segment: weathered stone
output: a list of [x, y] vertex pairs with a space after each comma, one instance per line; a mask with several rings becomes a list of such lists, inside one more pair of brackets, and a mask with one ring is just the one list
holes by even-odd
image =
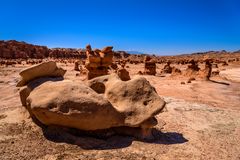
[[90, 45], [89, 45], [86, 47], [87, 61], [85, 64], [86, 69], [87, 68], [89, 72], [88, 73], [88, 79], [91, 79], [100, 76], [109, 74], [108, 73], [108, 68], [112, 63], [113, 54], [112, 49], [114, 47], [107, 47], [102, 50], [103, 51], [98, 50], [94, 50], [98, 52], [93, 52]]
[[118, 75], [122, 81], [127, 81], [131, 79], [129, 73], [125, 68], [120, 68], [122, 69], [118, 69], [117, 72]]
[[75, 61], [74, 66], [74, 70], [76, 71], [80, 71], [79, 66], [79, 62], [77, 61]]
[[106, 87], [105, 96], [111, 103], [120, 113], [124, 113], [126, 117], [125, 121], [125, 125], [133, 127], [141, 127], [141, 124], [145, 121], [152, 117], [161, 112], [165, 105], [165, 102], [160, 98], [156, 92], [155, 88], [151, 86], [149, 82], [146, 79], [142, 77], [136, 77], [131, 80], [127, 81], [121, 81], [121, 79], [115, 74], [111, 74], [105, 84]]
[[211, 75], [212, 70], [212, 66], [210, 60], [208, 59], [206, 60], [205, 61], [205, 68], [204, 69], [199, 71], [199, 77], [206, 80], [210, 80], [209, 79]]
[[152, 60], [149, 56], [145, 56], [144, 65], [144, 73], [150, 75], [155, 75], [156, 73], [156, 62]]
[[31, 81], [37, 78], [44, 77], [63, 77], [66, 71], [67, 70], [65, 70], [61, 68], [57, 67], [56, 63], [52, 61], [48, 61], [50, 62], [45, 62], [38, 65], [32, 66], [26, 69], [25, 69], [18, 74], [23, 78], [18, 82], [17, 87], [20, 87], [25, 85]]
[[170, 66], [170, 62], [167, 62], [167, 63], [164, 67], [162, 71], [162, 73], [172, 73], [172, 69], [174, 69]]
[[175, 67], [172, 67], [171, 75], [181, 75], [181, 70]]
[[68, 80], [53, 82], [50, 81], [46, 82], [35, 88], [30, 94], [27, 99], [27, 105], [31, 110], [34, 116], [42, 123], [46, 125], [58, 125], [62, 126], [75, 128], [83, 130], [91, 130], [106, 129], [111, 127], [115, 127], [124, 125], [124, 114], [119, 113], [102, 95], [98, 94], [94, 91], [88, 87], [80, 83], [73, 82]]

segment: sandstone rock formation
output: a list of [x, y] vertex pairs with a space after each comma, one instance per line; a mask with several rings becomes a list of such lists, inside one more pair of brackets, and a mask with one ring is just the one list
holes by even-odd
[[109, 74], [108, 73], [108, 68], [112, 63], [113, 53], [112, 48], [114, 47], [107, 47], [101, 50], [102, 51], [98, 50], [92, 51], [91, 46], [89, 45], [87, 45], [86, 48], [87, 59], [85, 65], [89, 72], [88, 73], [88, 79], [91, 79], [100, 76]]
[[144, 63], [144, 74], [152, 75], [156, 75], [156, 62], [149, 57], [150, 56], [145, 56]]
[[164, 67], [162, 71], [162, 73], [172, 73], [172, 67], [170, 66], [171, 62], [169, 60], [166, 65]]
[[189, 64], [190, 62], [190, 65], [188, 65], [188, 69], [195, 71], [199, 71], [201, 69], [197, 66], [199, 65], [193, 60], [190, 60]]
[[184, 73], [185, 76], [197, 76], [199, 72], [200, 69], [197, 63], [192, 59], [192, 61], [191, 59], [189, 63], [191, 64], [189, 65], [188, 66]]
[[120, 78], [122, 81], [126, 81], [130, 80], [130, 76], [128, 71], [124, 68], [121, 68], [117, 70], [117, 73]]
[[157, 114], [161, 112], [164, 107], [165, 103], [158, 95], [155, 90], [145, 78], [141, 77], [135, 77], [131, 80], [125, 82], [121, 81], [121, 80], [117, 75], [113, 74], [114, 75], [110, 75], [108, 80], [105, 84], [106, 87], [105, 96], [118, 111], [125, 114], [127, 118], [125, 120], [125, 124], [128, 126], [136, 127], [144, 125], [141, 123], [143, 123], [153, 118]]
[[103, 93], [105, 98], [109, 100], [114, 107], [121, 113], [125, 114], [124, 126], [135, 127], [140, 127], [142, 130], [142, 134], [145, 138], [151, 135], [151, 128], [158, 123], [154, 117], [154, 116], [162, 111], [164, 107], [165, 103], [158, 95], [155, 90], [145, 78], [136, 76], [131, 80], [125, 82], [121, 80], [117, 74], [110, 74], [112, 75], [103, 76], [95, 78], [89, 81], [88, 85], [97, 92]]
[[28, 44], [24, 42], [20, 42], [13, 40], [9, 40], [11, 41], [0, 41], [0, 57], [3, 58], [11, 59], [24, 58], [43, 58], [48, 57], [49, 53], [49, 49], [48, 48], [44, 46], [40, 46]]
[[18, 82], [17, 87], [20, 87], [25, 85], [31, 81], [37, 78], [44, 77], [63, 77], [66, 71], [67, 70], [65, 70], [61, 68], [57, 67], [56, 63], [52, 61], [47, 61], [49, 62], [45, 62], [38, 65], [32, 66], [26, 69], [25, 69], [19, 73], [22, 79]]
[[66, 80], [62, 81], [53, 82], [49, 81], [42, 84], [33, 90], [30, 94], [27, 99], [27, 106], [31, 111], [34, 116], [42, 123], [46, 125], [57, 125], [85, 130], [94, 130], [103, 129], [120, 126], [124, 123], [124, 115], [119, 113], [111, 104], [108, 100], [85, 85], [80, 83], [79, 83]]
[[199, 71], [199, 75], [201, 79], [202, 78], [206, 80], [210, 80], [209, 79], [211, 75], [212, 69], [212, 65], [209, 59], [206, 59], [205, 62], [205, 68], [204, 69]]
[[55, 125], [74, 128], [87, 131], [105, 129], [115, 127], [119, 127], [120, 130], [125, 129], [123, 127], [141, 128], [140, 137], [146, 137], [151, 136], [151, 128], [157, 124], [157, 120], [153, 117], [158, 114], [163, 110], [165, 103], [158, 95], [155, 90], [145, 78], [141, 77], [136, 77], [128, 81], [122, 81], [117, 74], [113, 74], [95, 78], [89, 81], [88, 85], [68, 80], [62, 80], [50, 77], [39, 77], [30, 81], [27, 86], [22, 87], [20, 90], [20, 96], [23, 106], [25, 106], [29, 112], [31, 116], [46, 125]]
[[79, 66], [79, 62], [77, 61], [75, 61], [74, 66], [74, 70], [76, 71], [80, 71]]
[[171, 75], [176, 76], [177, 75], [181, 75], [182, 71], [181, 73], [181, 70], [175, 67], [172, 67], [172, 70]]
[[98, 77], [92, 79], [87, 82], [87, 86], [88, 86], [94, 90], [96, 92], [100, 94], [105, 93], [106, 87], [105, 88], [105, 84], [108, 80], [109, 79], [109, 75], [107, 75]]
[[111, 66], [111, 67], [113, 70], [117, 70], [118, 69], [118, 65], [116, 63], [112, 63]]

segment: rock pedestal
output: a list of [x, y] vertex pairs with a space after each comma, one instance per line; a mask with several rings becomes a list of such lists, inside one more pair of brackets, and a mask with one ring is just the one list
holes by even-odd
[[205, 62], [205, 68], [199, 72], [200, 79], [201, 78], [202, 78], [206, 80], [210, 80], [209, 79], [211, 75], [212, 69], [212, 65], [209, 59], [206, 59]]

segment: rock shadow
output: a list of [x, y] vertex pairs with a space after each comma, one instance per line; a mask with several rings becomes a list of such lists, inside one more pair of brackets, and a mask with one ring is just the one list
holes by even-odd
[[162, 132], [156, 129], [153, 129], [152, 134], [153, 132], [154, 139], [153, 143], [160, 144], [164, 144], [168, 145], [175, 144], [181, 144], [189, 141], [183, 136], [183, 134], [175, 132]]
[[46, 82], [50, 81], [53, 82], [62, 81], [65, 79], [62, 77], [39, 77], [41, 78], [37, 78], [28, 83], [27, 86], [32, 89], [36, 88], [37, 87]]
[[224, 82], [220, 82], [213, 80], [208, 80], [214, 83], [225, 85], [231, 85], [228, 83]]
[[173, 132], [168, 132], [164, 133], [156, 129], [153, 129], [152, 134], [153, 132], [153, 139], [149, 140], [144, 140], [133, 137], [134, 136], [125, 135], [113, 132], [111, 129], [91, 132], [81, 131], [74, 129], [65, 128], [54, 126], [48, 127], [46, 126], [42, 127], [42, 128], [45, 138], [56, 143], [65, 143], [69, 144], [76, 145], [83, 149], [90, 150], [94, 149], [95, 150], [105, 150], [114, 149], [125, 148], [131, 145], [133, 141], [141, 141], [146, 143], [161, 144], [167, 145], [184, 143], [188, 141], [181, 133]]

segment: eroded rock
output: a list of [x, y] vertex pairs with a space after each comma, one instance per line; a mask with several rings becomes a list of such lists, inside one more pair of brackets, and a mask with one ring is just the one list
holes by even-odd
[[44, 62], [38, 65], [32, 66], [26, 69], [25, 69], [18, 74], [21, 76], [21, 80], [17, 83], [17, 87], [20, 87], [25, 85], [31, 81], [37, 78], [44, 77], [63, 77], [66, 72], [67, 71], [61, 68], [57, 67], [56, 63], [52, 61], [47, 61], [49, 62]]
[[111, 66], [112, 62], [113, 54], [112, 48], [114, 47], [107, 47], [101, 50], [97, 50], [93, 51], [92, 50], [90, 45], [86, 46], [86, 51], [87, 59], [85, 65], [89, 72], [88, 73], [88, 79], [91, 79], [100, 76], [109, 74], [108, 73], [108, 67]]
[[106, 81], [105, 85], [106, 87], [105, 96], [118, 111], [125, 114], [126, 116], [125, 123], [127, 126], [136, 127], [141, 126], [142, 123], [152, 117], [161, 112], [165, 105], [165, 102], [160, 98], [156, 92], [155, 88], [151, 86], [149, 82], [143, 77], [136, 77], [131, 80], [123, 82], [117, 75], [113, 74], [111, 76], [110, 74], [108, 81]]
[[30, 94], [27, 99], [27, 105], [31, 110], [34, 116], [42, 123], [46, 125], [58, 125], [62, 126], [75, 128], [83, 130], [93, 130], [104, 129], [123, 125], [124, 120], [124, 116], [117, 111], [111, 104], [108, 100], [88, 87], [80, 83], [79, 83], [66, 80], [62, 81], [52, 82], [50, 81], [46, 82], [35, 88]]
[[156, 75], [156, 62], [152, 59], [150, 58], [152, 57], [146, 56], [145, 55], [144, 62], [144, 74], [152, 75]]
[[120, 68], [122, 69], [118, 69], [117, 72], [118, 75], [122, 81], [126, 81], [130, 80], [130, 76], [128, 71], [124, 68]]

